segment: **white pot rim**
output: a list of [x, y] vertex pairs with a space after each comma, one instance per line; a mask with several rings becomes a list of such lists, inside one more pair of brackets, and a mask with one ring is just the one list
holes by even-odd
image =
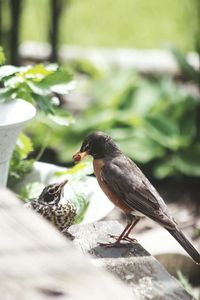
[[[30, 120], [35, 116], [36, 112], [36, 110], [34, 106], [30, 103], [22, 99], [14, 99], [16, 100], [11, 100], [7, 102], [0, 103], [0, 130], [4, 130], [7, 128], [12, 127], [16, 127], [20, 126]], [[1, 113], [7, 114], [6, 113], [12, 108], [13, 109], [12, 114], [13, 115], [17, 114], [16, 115], [16, 120], [15, 118], [7, 120], [6, 119], [4, 123], [2, 122]], [[15, 110], [14, 105], [16, 108], [16, 113]], [[4, 108], [5, 112], [1, 110], [3, 110]], [[6, 111], [7, 108], [7, 112]]]

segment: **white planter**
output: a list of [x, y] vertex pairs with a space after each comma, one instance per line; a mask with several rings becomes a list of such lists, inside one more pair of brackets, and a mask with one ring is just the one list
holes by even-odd
[[19, 134], [26, 122], [27, 122], [35, 116], [36, 110], [33, 105], [21, 99], [17, 99], [9, 102], [0, 103], [0, 186], [5, 186], [7, 182], [9, 163], [10, 158], [16, 142], [17, 138]]

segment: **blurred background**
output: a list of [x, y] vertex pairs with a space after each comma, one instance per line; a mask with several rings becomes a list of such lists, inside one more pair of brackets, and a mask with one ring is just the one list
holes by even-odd
[[[153, 0], [118, 0], [114, 1], [106, 0], [0, 0], [0, 44], [2, 48], [0, 55], [5, 56], [5, 64], [19, 66], [56, 63], [71, 74], [76, 85], [72, 92], [59, 96], [59, 108], [67, 113], [67, 122], [64, 126], [44, 119], [39, 110], [37, 118], [26, 130], [28, 143], [26, 139], [16, 151], [19, 159], [12, 159], [9, 182], [11, 186], [22, 178], [26, 173], [30, 171], [34, 161], [39, 160], [62, 166], [72, 166], [72, 156], [88, 133], [95, 130], [102, 130], [111, 135], [125, 153], [138, 164], [168, 203], [185, 230], [197, 243], [200, 235], [200, 220], [199, 216], [200, 202], [199, 182], [200, 178], [200, 36], [200, 0], [169, 0], [165, 1]], [[20, 90], [19, 96], [24, 95], [28, 91]], [[18, 161], [23, 157], [23, 165]], [[16, 90], [23, 88], [18, 84]], [[147, 223], [146, 228], [153, 226]], [[59, 90], [54, 93], [58, 96]]]

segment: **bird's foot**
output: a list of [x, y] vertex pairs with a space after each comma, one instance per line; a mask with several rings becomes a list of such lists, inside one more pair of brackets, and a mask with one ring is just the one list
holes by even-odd
[[132, 238], [128, 236], [125, 236], [121, 238], [120, 239], [119, 241], [119, 236], [114, 236], [116, 235], [109, 234], [109, 237], [115, 239], [116, 241], [116, 242], [120, 243], [122, 241], [127, 241], [131, 243], [134, 243], [138, 241], [134, 238]]
[[131, 243], [137, 243], [138, 242], [137, 239], [133, 238], [130, 238], [129, 236], [125, 236], [121, 239], [127, 241]]
[[101, 246], [108, 248], [117, 247], [121, 247], [122, 245], [120, 242], [116, 241], [117, 242], [104, 243], [98, 242], [98, 245]]

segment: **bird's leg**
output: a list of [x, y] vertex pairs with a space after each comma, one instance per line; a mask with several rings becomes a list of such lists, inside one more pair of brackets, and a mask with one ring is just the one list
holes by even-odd
[[129, 228], [132, 223], [128, 223], [123, 231], [120, 235], [121, 236], [117, 236], [110, 234], [109, 233], [109, 237], [113, 238], [120, 242], [121, 241], [123, 236], [124, 236], [126, 232]]
[[121, 246], [121, 241], [123, 240], [131, 242], [135, 242], [136, 240], [137, 239], [130, 238], [129, 235], [131, 231], [136, 225], [139, 222], [140, 218], [132, 215], [127, 215], [128, 219], [128, 223], [123, 231], [120, 235], [121, 236], [108, 235], [112, 238], [114, 238], [117, 240], [113, 243], [99, 243], [99, 245], [107, 247], [120, 246]]
[[124, 230], [123, 231], [120, 235], [121, 236], [117, 236], [109, 235], [110, 237], [115, 238], [117, 243], [119, 243], [123, 240], [125, 240], [131, 242], [135, 242], [136, 240], [137, 239], [130, 238], [129, 235], [132, 230], [136, 225], [139, 222], [140, 218], [141, 217], [130, 215], [132, 214], [127, 214], [128, 223]]
[[140, 218], [141, 217], [134, 217], [134, 218], [127, 229], [122, 236], [122, 234], [121, 234], [118, 239], [119, 243], [121, 239], [122, 240], [126, 240], [132, 242], [138, 241], [136, 239], [132, 238], [129, 237], [129, 235], [132, 230], [136, 225], [139, 222]]
[[126, 226], [124, 230], [123, 231], [120, 236], [114, 236], [116, 235], [109, 234], [109, 237], [116, 239], [116, 241], [112, 243], [113, 242], [107, 243], [97, 243], [101, 246], [110, 247], [121, 246], [120, 240], [121, 241], [123, 236], [129, 228], [132, 223], [129, 222]]

